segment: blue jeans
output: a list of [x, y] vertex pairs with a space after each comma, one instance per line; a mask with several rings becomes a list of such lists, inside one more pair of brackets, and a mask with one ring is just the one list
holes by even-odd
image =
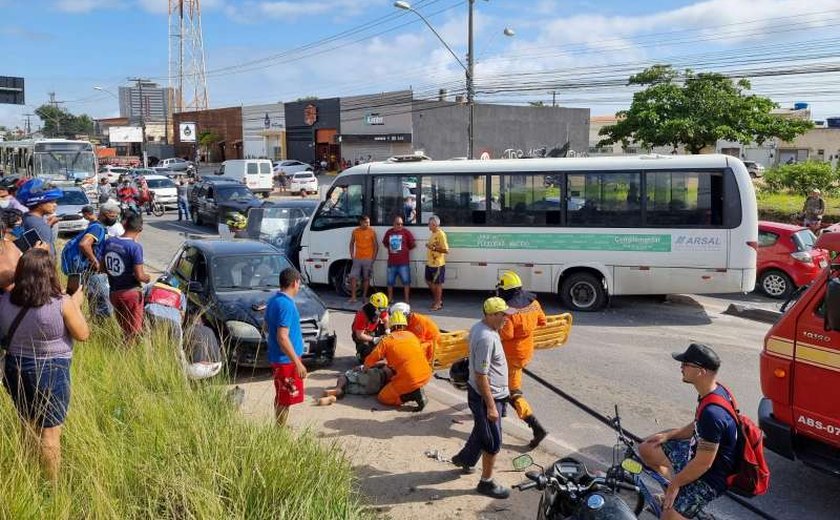
[[102, 273], [88, 275], [85, 285], [86, 294], [91, 312], [93, 318], [105, 318], [110, 317], [113, 313], [113, 307], [110, 302], [109, 291], [109, 282], [106, 274]]
[[191, 220], [191, 218], [188, 201], [186, 197], [178, 196], [178, 220]]
[[411, 284], [410, 270], [408, 265], [395, 265], [387, 267], [387, 286], [392, 287], [396, 285], [397, 278], [399, 278], [404, 287]]
[[41, 359], [12, 356], [6, 356], [5, 363], [4, 384], [21, 418], [35, 423], [37, 427], [48, 428], [59, 426], [64, 423], [69, 405], [71, 388], [70, 375], [71, 360], [67, 358], [53, 358]]
[[486, 406], [480, 394], [468, 384], [468, 403], [474, 418], [474, 426], [466, 444], [456, 456], [468, 466], [475, 466], [481, 458], [482, 453], [496, 454], [500, 451], [502, 444], [502, 419], [505, 415], [507, 399], [495, 400], [495, 404], [499, 417], [494, 423], [487, 419]]

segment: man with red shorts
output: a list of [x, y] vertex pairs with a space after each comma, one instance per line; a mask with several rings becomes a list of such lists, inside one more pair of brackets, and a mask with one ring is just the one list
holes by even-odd
[[300, 316], [294, 300], [300, 289], [301, 281], [300, 273], [291, 267], [280, 272], [279, 282], [280, 290], [268, 300], [265, 313], [265, 324], [268, 345], [267, 356], [273, 368], [275, 392], [275, 415], [278, 426], [285, 426], [288, 416], [290, 406], [304, 402], [304, 381], [307, 371], [300, 358], [304, 350], [304, 344], [300, 322]]
[[144, 311], [142, 284], [150, 282], [150, 277], [144, 270], [143, 248], [138, 241], [143, 225], [141, 214], [127, 212], [122, 224], [125, 230], [124, 235], [105, 241], [101, 268], [107, 274], [110, 288], [110, 300], [120, 327], [127, 338], [133, 338], [142, 331]]

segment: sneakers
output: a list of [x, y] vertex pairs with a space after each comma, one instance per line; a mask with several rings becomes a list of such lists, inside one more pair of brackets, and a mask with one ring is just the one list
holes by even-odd
[[451, 463], [456, 466], [460, 467], [464, 474], [471, 474], [475, 472], [475, 468], [467, 464], [458, 457], [458, 455], [456, 455], [451, 458]]
[[475, 490], [480, 494], [497, 499], [507, 499], [510, 493], [509, 489], [496, 483], [495, 481], [492, 480], [488, 481], [480, 481]]

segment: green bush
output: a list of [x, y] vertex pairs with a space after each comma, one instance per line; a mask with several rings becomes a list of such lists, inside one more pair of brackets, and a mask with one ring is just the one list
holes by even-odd
[[113, 329], [96, 332], [90, 342], [77, 345], [72, 370], [72, 402], [62, 438], [63, 458], [59, 483], [53, 489], [40, 475], [37, 459], [23, 451], [14, 409], [4, 391], [0, 397], [0, 469], [0, 518], [30, 519], [135, 518], [178, 519], [244, 519], [369, 518], [357, 495], [351, 469], [337, 448], [323, 445], [309, 432], [297, 436], [268, 422], [247, 421], [231, 404], [221, 383], [194, 384], [185, 380], [170, 342], [161, 336], [145, 340], [143, 344], [127, 349]]
[[773, 192], [788, 190], [796, 194], [806, 195], [812, 189], [816, 188], [826, 193], [831, 193], [837, 190], [840, 182], [840, 171], [833, 168], [830, 163], [815, 161], [808, 161], [786, 165], [779, 165], [767, 171], [764, 176], [764, 181], [767, 189]]

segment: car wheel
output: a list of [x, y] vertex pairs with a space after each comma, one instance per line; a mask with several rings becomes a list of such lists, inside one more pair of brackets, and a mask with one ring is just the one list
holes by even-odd
[[343, 261], [332, 269], [331, 282], [337, 294], [344, 297], [350, 295], [350, 287], [349, 276], [352, 265], [350, 261]]
[[764, 294], [772, 298], [781, 299], [785, 299], [790, 295], [794, 288], [793, 282], [789, 276], [780, 270], [771, 269], [762, 273], [759, 278], [758, 282], [758, 286]]
[[582, 272], [578, 273], [574, 273], [564, 280], [561, 286], [560, 297], [565, 306], [571, 310], [588, 312], [601, 310], [605, 305], [607, 300], [607, 294], [601, 279], [590, 273]]

